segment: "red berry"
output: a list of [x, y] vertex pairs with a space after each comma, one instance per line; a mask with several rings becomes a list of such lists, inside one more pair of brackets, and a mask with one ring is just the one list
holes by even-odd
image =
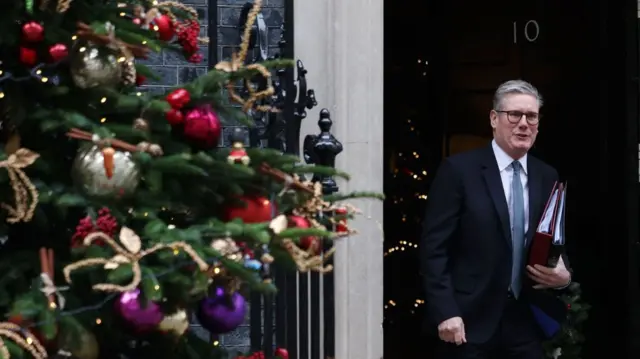
[[23, 25], [22, 30], [22, 36], [25, 41], [30, 42], [38, 42], [44, 40], [44, 29], [42, 25], [34, 21], [30, 21]]

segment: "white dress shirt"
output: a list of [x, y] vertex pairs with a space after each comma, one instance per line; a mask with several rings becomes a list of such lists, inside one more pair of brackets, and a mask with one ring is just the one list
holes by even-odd
[[[510, 221], [511, 230], [512, 230], [513, 216], [511, 194], [511, 190], [513, 175], [513, 169], [511, 165], [514, 160], [503, 150], [498, 146], [495, 140], [493, 140], [492, 145], [493, 151], [496, 158], [505, 195], [509, 209]], [[523, 188], [525, 219], [525, 233], [527, 233], [529, 225], [529, 204], [528, 177], [527, 156], [526, 154], [518, 160], [521, 165], [520, 178]]]
[[[493, 151], [496, 158], [505, 195], [509, 209], [510, 221], [510, 227], [513, 231], [512, 220], [513, 216], [511, 196], [511, 189], [513, 174], [513, 169], [510, 164], [514, 161], [506, 152], [500, 148], [493, 139], [492, 144]], [[525, 219], [525, 233], [528, 233], [529, 221], [529, 204], [528, 177], [527, 156], [526, 154], [517, 161], [519, 161], [523, 170], [520, 173], [520, 177], [523, 188]], [[563, 289], [569, 286], [571, 282], [571, 279], [568, 284], [564, 286], [555, 288], [556, 289]]]

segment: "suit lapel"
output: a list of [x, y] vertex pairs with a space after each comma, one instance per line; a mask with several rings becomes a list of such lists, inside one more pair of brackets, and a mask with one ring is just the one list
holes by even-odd
[[529, 225], [526, 238], [526, 247], [530, 244], [538, 224], [536, 221], [539, 217], [538, 215], [541, 210], [542, 203], [541, 194], [542, 178], [537, 166], [536, 166], [534, 161], [529, 158], [528, 163], [528, 183], [529, 205]]
[[482, 171], [484, 180], [487, 187], [500, 221], [504, 237], [509, 247], [511, 247], [512, 243], [510, 225], [510, 218], [506, 199], [496, 159], [491, 146], [489, 146], [486, 153]]

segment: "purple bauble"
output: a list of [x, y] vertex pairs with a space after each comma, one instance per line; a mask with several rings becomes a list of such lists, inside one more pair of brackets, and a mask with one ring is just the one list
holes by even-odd
[[132, 291], [123, 293], [117, 298], [115, 305], [115, 309], [118, 314], [126, 323], [131, 329], [138, 333], [142, 333], [155, 330], [158, 325], [162, 320], [164, 316], [159, 306], [155, 303], [149, 301], [145, 307], [143, 308], [139, 301], [141, 294], [139, 288]]
[[237, 292], [231, 295], [227, 295], [222, 287], [218, 287], [215, 291], [214, 295], [204, 299], [200, 302], [197, 313], [197, 317], [201, 325], [206, 329], [213, 334], [223, 334], [234, 330], [244, 323], [247, 310], [247, 305], [244, 297]]

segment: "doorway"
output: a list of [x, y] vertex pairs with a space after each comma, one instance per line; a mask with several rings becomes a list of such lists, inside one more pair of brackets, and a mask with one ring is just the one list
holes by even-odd
[[637, 357], [639, 349], [631, 344], [640, 334], [638, 323], [638, 267], [637, 263], [638, 211], [638, 39], [637, 4], [635, 0], [622, 0], [618, 2], [569, 0], [535, 0], [525, 1], [493, 0], [482, 2], [467, 0], [433, 1], [424, 2], [401, 15], [409, 30], [423, 37], [416, 63], [424, 77], [413, 105], [422, 109], [417, 121], [412, 122], [426, 137], [428, 182], [432, 179], [441, 158], [464, 150], [487, 145], [491, 137], [488, 115], [496, 87], [508, 79], [522, 79], [530, 82], [539, 89], [544, 99], [540, 132], [532, 154], [556, 168], [569, 185], [567, 219], [568, 252], [575, 272], [574, 279], [582, 284], [584, 299], [592, 305], [586, 332], [587, 339], [583, 352], [583, 358], [600, 358], [609, 355], [612, 347], [628, 349], [629, 357]]

